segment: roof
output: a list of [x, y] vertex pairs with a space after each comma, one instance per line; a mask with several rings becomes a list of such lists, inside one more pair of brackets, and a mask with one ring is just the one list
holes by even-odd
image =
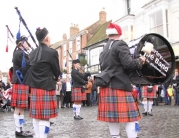
[[145, 4], [142, 8], [144, 8], [144, 7], [149, 5], [154, 2], [158, 0], [153, 0]]
[[66, 40], [62, 40], [60, 41], [59, 41], [51, 45], [50, 47], [54, 49], [56, 49]]
[[111, 20], [107, 22], [102, 25], [93, 36], [88, 42], [85, 47], [89, 46], [98, 42], [107, 38], [106, 31], [107, 28], [110, 22], [112, 22], [112, 20]]

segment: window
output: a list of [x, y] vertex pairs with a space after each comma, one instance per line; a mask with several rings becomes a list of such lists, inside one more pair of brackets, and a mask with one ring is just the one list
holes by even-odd
[[130, 41], [128, 39], [128, 26], [126, 26], [122, 28], [123, 34], [123, 40], [126, 42]]
[[76, 51], [80, 50], [81, 44], [81, 40], [79, 35], [77, 38], [76, 36]]
[[163, 33], [163, 23], [162, 10], [161, 10], [157, 12], [151, 15], [150, 14], [149, 20], [150, 18], [150, 32], [153, 33], [157, 33], [161, 35], [165, 35]]
[[72, 44], [73, 44], [71, 40], [69, 43], [69, 51], [71, 55], [72, 53]]
[[65, 69], [67, 65], [66, 60], [67, 59], [63, 59], [63, 69]]
[[90, 65], [91, 65], [99, 64], [99, 56], [101, 52], [102, 50], [103, 52], [103, 47], [97, 47], [99, 48], [92, 49], [90, 52], [90, 58], [91, 62], [90, 60]]
[[63, 45], [64, 56], [66, 56], [66, 45], [67, 44]]

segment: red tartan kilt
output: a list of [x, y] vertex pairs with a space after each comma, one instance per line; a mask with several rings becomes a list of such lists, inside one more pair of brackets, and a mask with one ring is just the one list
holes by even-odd
[[12, 107], [25, 108], [29, 107], [28, 106], [28, 100], [29, 90], [29, 86], [21, 84], [13, 84], [12, 86], [12, 90], [11, 105]]
[[58, 115], [57, 104], [56, 94], [55, 90], [51, 90], [49, 91], [35, 88], [31, 88], [30, 103], [30, 108], [29, 115], [31, 118], [42, 119], [48, 119], [56, 117]]
[[147, 90], [147, 86], [143, 86], [141, 89], [141, 92], [142, 98], [156, 98], [156, 94], [157, 90], [156, 91], [157, 87], [158, 86], [153, 86], [153, 91], [152, 92], [148, 92]]
[[80, 87], [78, 88], [72, 88], [72, 101], [77, 102], [78, 101], [82, 101], [88, 99], [86, 97], [86, 93], [85, 92], [81, 92], [81, 88]]
[[141, 116], [140, 115], [138, 106], [134, 99], [134, 98], [131, 92], [126, 92], [128, 91], [114, 89], [108, 88], [100, 88], [99, 98], [98, 111], [98, 120], [108, 122], [131, 122], [140, 120]]

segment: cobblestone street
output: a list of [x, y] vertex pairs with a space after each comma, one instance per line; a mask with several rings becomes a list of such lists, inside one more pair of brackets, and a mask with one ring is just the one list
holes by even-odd
[[[72, 109], [70, 108], [60, 109], [59, 111], [59, 115], [57, 118], [50, 120], [54, 122], [55, 122], [51, 127], [50, 133], [48, 138], [110, 138], [109, 132], [107, 124], [103, 122], [97, 121], [97, 106], [92, 106], [94, 107], [83, 107], [81, 110], [81, 116], [85, 118], [84, 119], [79, 121], [74, 120], [73, 118]], [[142, 118], [139, 122], [140, 124], [141, 130], [138, 136], [141, 138], [179, 138], [179, 106], [154, 106], [153, 111], [153, 117], [149, 116], [143, 117]], [[0, 138], [14, 138], [14, 129], [15, 131], [13, 116], [13, 112], [8, 111], [10, 112], [0, 112]], [[25, 118], [26, 124], [24, 129], [27, 130], [33, 131], [32, 125], [32, 121], [33, 120], [28, 117], [28, 111], [26, 111], [25, 114]], [[124, 124], [121, 124], [121, 138], [127, 138], [126, 135]], [[142, 111], [143, 113], [143, 109], [141, 105], [139, 105], [141, 113]]]

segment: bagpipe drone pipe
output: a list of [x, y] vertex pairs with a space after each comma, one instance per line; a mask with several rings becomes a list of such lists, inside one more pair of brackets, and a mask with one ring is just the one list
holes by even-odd
[[[28, 41], [28, 38], [24, 36], [22, 36], [21, 37], [20, 28], [21, 21], [22, 23], [25, 27], [34, 43], [36, 46], [37, 48], [38, 46], [32, 34], [27, 26], [27, 25], [19, 10], [18, 11], [18, 7], [15, 7], [16, 10], [19, 17], [19, 29], [17, 34], [16, 37], [17, 40], [16, 41], [17, 46], [19, 45], [21, 45], [23, 47], [22, 58], [21, 68], [15, 72], [18, 79], [21, 84], [23, 81], [23, 79], [29, 67], [28, 63], [26, 63], [25, 54], [25, 53], [29, 54], [27, 50], [24, 45], [24, 43], [28, 43], [26, 44], [33, 50], [31, 51], [35, 50], [33, 48]], [[18, 47], [16, 47], [14, 51], [15, 52], [17, 48]]]
[[142, 56], [146, 56], [146, 61], [144, 65], [143, 63], [142, 69], [136, 70], [137, 71], [132, 71], [129, 73], [129, 77], [132, 84], [141, 86], [144, 85], [157, 85], [162, 84], [168, 81], [169, 81], [173, 74], [175, 67], [175, 56], [172, 47], [168, 41], [162, 36], [158, 34], [152, 33], [142, 36], [135, 40], [130, 41], [128, 44], [130, 48], [129, 50], [130, 50], [131, 55], [134, 59], [139, 57]]
[[[83, 70], [80, 68], [79, 68], [83, 74], [84, 78], [82, 78], [86, 81], [88, 81], [88, 77], [91, 77], [91, 73], [89, 72], [84, 72], [84, 70]], [[67, 49], [67, 52], [72, 60], [73, 60], [73, 59], [69, 51]]]

